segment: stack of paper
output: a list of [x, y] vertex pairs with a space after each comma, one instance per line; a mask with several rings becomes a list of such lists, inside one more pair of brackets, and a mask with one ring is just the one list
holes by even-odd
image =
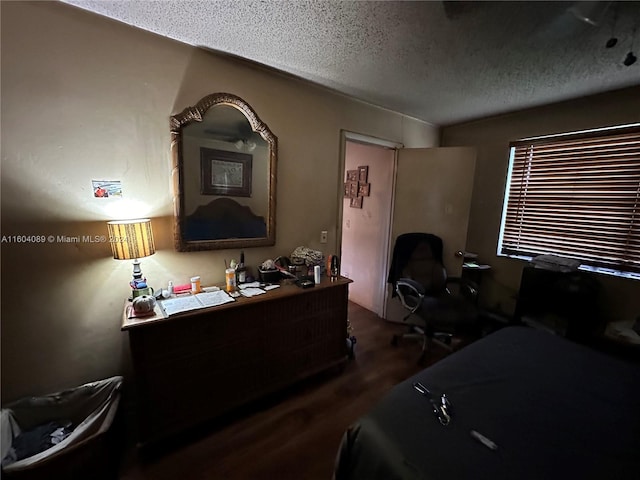
[[245, 297], [250, 297], [266, 293], [265, 290], [263, 290], [259, 288], [251, 287], [247, 287], [249, 288], [242, 288], [240, 291], [241, 295]]

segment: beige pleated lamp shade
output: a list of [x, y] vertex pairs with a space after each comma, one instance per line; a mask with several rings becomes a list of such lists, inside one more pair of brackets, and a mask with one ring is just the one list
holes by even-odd
[[137, 219], [133, 220], [112, 221], [108, 222], [108, 229], [109, 237], [114, 259], [126, 260], [129, 259], [136, 259], [149, 256], [155, 253], [155, 248], [150, 219]]

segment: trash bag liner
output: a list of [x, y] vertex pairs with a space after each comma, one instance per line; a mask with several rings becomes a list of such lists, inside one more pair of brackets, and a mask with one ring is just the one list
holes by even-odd
[[16, 461], [2, 467], [3, 473], [8, 474], [42, 466], [54, 459], [106, 432], [112, 424], [118, 408], [123, 377], [115, 376], [107, 379], [89, 383], [73, 388], [39, 397], [27, 397], [4, 406], [0, 412], [0, 459], [4, 459], [10, 451], [14, 440], [22, 432], [26, 432], [45, 423], [71, 421], [74, 428], [72, 432], [59, 443], [36, 454]]

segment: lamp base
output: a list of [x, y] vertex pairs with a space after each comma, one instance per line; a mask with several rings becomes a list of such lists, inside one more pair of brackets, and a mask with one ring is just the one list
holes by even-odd
[[142, 273], [139, 260], [136, 258], [133, 263], [133, 276], [130, 284], [133, 289], [143, 289], [148, 287], [146, 280], [147, 279], [143, 277]]

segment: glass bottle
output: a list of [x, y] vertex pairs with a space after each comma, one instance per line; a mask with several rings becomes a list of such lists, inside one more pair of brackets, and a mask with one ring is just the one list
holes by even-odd
[[240, 260], [238, 265], [236, 268], [236, 276], [238, 284], [247, 282], [246, 281], [246, 269], [244, 261], [244, 253], [245, 252], [241, 251], [240, 256]]

